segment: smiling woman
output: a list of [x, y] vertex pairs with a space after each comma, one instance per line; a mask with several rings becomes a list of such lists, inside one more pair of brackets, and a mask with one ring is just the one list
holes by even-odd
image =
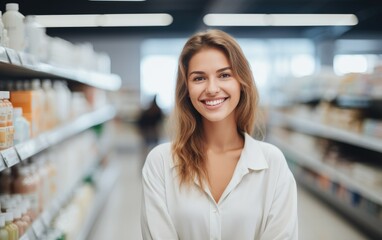
[[143, 239], [217, 239], [293, 240], [297, 240], [297, 201], [295, 181], [280, 150], [271, 144], [256, 140], [251, 136], [257, 123], [258, 94], [248, 62], [244, 56], [240, 47], [230, 35], [218, 30], [196, 33], [188, 40], [183, 49], [179, 60], [175, 98], [175, 135], [172, 142], [159, 145], [150, 152], [142, 171], [143, 183], [142, 226]]

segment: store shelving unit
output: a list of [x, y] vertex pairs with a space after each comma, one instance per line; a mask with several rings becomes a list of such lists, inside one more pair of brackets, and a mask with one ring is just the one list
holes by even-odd
[[[358, 193], [363, 197], [382, 207], [382, 188], [367, 184], [351, 177], [347, 172], [327, 163], [318, 157], [308, 153], [305, 153], [281, 138], [278, 134], [273, 134], [271, 130], [267, 140], [273, 143], [283, 151], [289, 161], [298, 166], [311, 171], [321, 176], [327, 177], [331, 182], [335, 182], [353, 191]], [[274, 127], [288, 128], [294, 131], [349, 144], [355, 146], [378, 152], [382, 152], [382, 143], [381, 139], [350, 132], [330, 126], [325, 125], [316, 121], [296, 117], [283, 112], [271, 111], [269, 115], [269, 124], [271, 128]], [[322, 190], [312, 183], [303, 178], [300, 171], [294, 172], [297, 181], [302, 185], [333, 206], [338, 210], [355, 222], [373, 236], [382, 237], [382, 220], [377, 217], [372, 216], [360, 209], [344, 203], [341, 199], [336, 198], [334, 195]]]
[[270, 125], [282, 125], [293, 129], [297, 131], [312, 135], [346, 143], [353, 145], [380, 152], [382, 152], [382, 139], [351, 132], [323, 124], [310, 119], [297, 118], [297, 117], [283, 113], [272, 111], [270, 114]]
[[[105, 90], [112, 91], [118, 90], [121, 86], [121, 80], [119, 76], [114, 74], [107, 74], [85, 70], [75, 69], [68, 69], [39, 62], [32, 56], [9, 49], [0, 46], [0, 80], [46, 78], [54, 80], [65, 80], [75, 84], [81, 84], [94, 87]], [[43, 133], [34, 138], [4, 150], [0, 151], [0, 171], [20, 163], [44, 150], [56, 145], [92, 127], [103, 123], [113, 119], [116, 114], [115, 106], [107, 105], [82, 115], [63, 124], [54, 129]], [[85, 168], [84, 172], [80, 174], [72, 186], [57, 196], [34, 222], [28, 230], [20, 239], [29, 240], [39, 239], [48, 228], [52, 220], [73, 196], [75, 191], [83, 184], [83, 178], [90, 175], [95, 171], [101, 171], [99, 174], [100, 179], [96, 183], [97, 192], [88, 216], [86, 218], [84, 229], [79, 235], [79, 239], [85, 239], [91, 228], [101, 207], [106, 199], [114, 184], [119, 175], [120, 171], [116, 165], [112, 163], [107, 166], [103, 169], [98, 166], [100, 162], [96, 162]]]
[[50, 131], [39, 135], [37, 137], [16, 145], [5, 150], [0, 151], [0, 171], [13, 166], [44, 150], [61, 142], [69, 138], [78, 134], [87, 129], [97, 125], [110, 120], [114, 118], [116, 112], [113, 106], [109, 105], [94, 111], [81, 116], [74, 120], [68, 123]]
[[121, 86], [121, 80], [119, 76], [114, 74], [107, 74], [101, 73], [78, 69], [67, 69], [39, 62], [38, 62], [30, 55], [19, 53], [11, 49], [5, 48], [0, 46], [0, 68], [1, 76], [15, 78], [40, 78], [61, 79], [79, 83], [111, 91], [118, 90]]
[[[55, 199], [46, 210], [42, 212], [39, 218], [35, 220], [32, 226], [19, 240], [29, 240], [40, 239], [44, 232], [49, 231], [50, 224], [53, 219], [59, 212], [70, 200], [73, 196], [75, 192], [83, 183], [83, 179], [93, 173], [97, 168], [96, 163], [91, 165], [76, 180], [74, 185], [65, 192], [60, 194]], [[101, 170], [100, 177], [103, 180], [96, 184], [97, 190], [97, 194], [90, 207], [88, 213], [81, 231], [78, 235], [77, 240], [85, 240], [90, 232], [95, 222], [100, 211], [119, 176], [120, 174], [120, 170], [116, 163], [112, 163], [105, 169]]]

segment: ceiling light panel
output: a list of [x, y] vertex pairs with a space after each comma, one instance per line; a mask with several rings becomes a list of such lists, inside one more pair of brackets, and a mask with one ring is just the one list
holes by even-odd
[[353, 14], [206, 14], [203, 19], [204, 23], [209, 26], [352, 26], [358, 24], [358, 18]]
[[174, 21], [171, 15], [164, 13], [155, 13], [153, 14], [99, 14], [91, 15], [93, 14], [83, 15], [36, 15], [36, 21], [45, 27], [49, 28], [56, 27], [54, 28], [67, 27], [112, 27], [123, 26], [127, 27], [148, 26], [166, 26], [170, 25]]

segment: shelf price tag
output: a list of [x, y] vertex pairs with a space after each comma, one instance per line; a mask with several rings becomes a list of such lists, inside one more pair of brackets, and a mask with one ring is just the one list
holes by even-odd
[[16, 145], [15, 144], [15, 148], [21, 159], [22, 160], [24, 160], [37, 153], [37, 142], [33, 139], [30, 140]]
[[32, 228], [35, 234], [38, 239], [43, 235], [44, 231], [44, 226], [41, 220], [42, 219], [37, 219], [33, 222], [32, 227]]
[[10, 63], [9, 62], [9, 61], [5, 48], [1, 47], [0, 48], [0, 62]]
[[15, 149], [15, 148], [12, 147], [1, 151], [1, 154], [5, 163], [7, 167], [10, 167], [20, 162], [19, 157]]
[[6, 51], [9, 59], [11, 63], [17, 65], [21, 65], [21, 62], [18, 54], [15, 50], [7, 48]]

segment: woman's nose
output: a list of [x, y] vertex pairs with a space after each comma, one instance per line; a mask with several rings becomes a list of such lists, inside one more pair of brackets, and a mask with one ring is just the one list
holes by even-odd
[[216, 80], [215, 79], [211, 79], [210, 81], [209, 79], [206, 89], [206, 93], [209, 94], [215, 94], [220, 92], [220, 89]]

